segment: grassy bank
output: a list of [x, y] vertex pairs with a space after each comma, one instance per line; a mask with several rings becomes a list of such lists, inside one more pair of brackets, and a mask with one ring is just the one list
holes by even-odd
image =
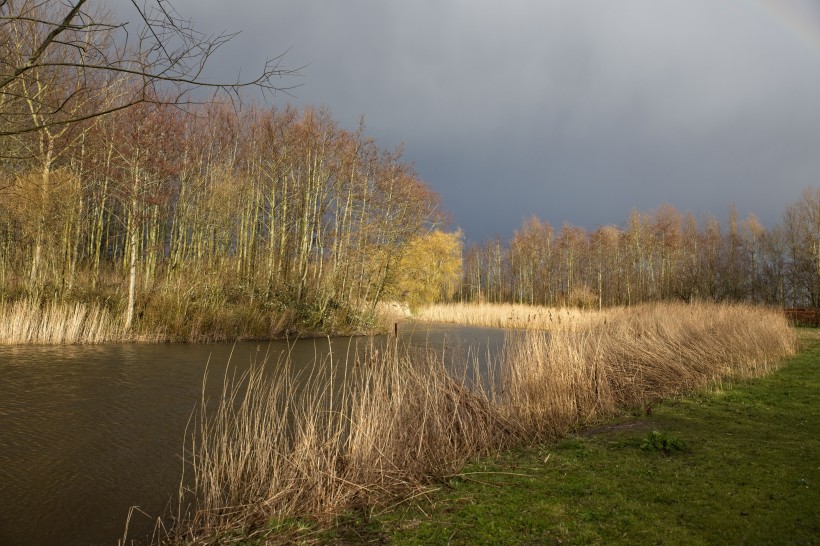
[[802, 351], [771, 376], [714, 388], [707, 393], [669, 400], [651, 407], [651, 414], [628, 414], [606, 425], [589, 428], [565, 439], [505, 453], [470, 466], [423, 497], [365, 522], [352, 518], [327, 540], [347, 538], [400, 544], [816, 544], [820, 535], [820, 468], [820, 332], [810, 331], [801, 334]]
[[[431, 484], [440, 483], [457, 474], [467, 461], [505, 449], [545, 441], [612, 417], [627, 408], [643, 411], [662, 397], [690, 393], [729, 378], [759, 377], [777, 368], [783, 357], [794, 352], [794, 336], [780, 313], [747, 306], [643, 306], [621, 311], [582, 332], [531, 332], [509, 338], [497, 381], [481, 382], [444, 368], [443, 355], [397, 351], [394, 347], [375, 347], [351, 367], [339, 369], [327, 362], [311, 380], [296, 382], [284, 371], [268, 379], [260, 372], [228, 388], [216, 412], [204, 401], [186, 475], [193, 477], [176, 514], [165, 522], [157, 542], [197, 544], [258, 541], [279, 542], [311, 537], [314, 529], [329, 529], [347, 512], [367, 514], [402, 499], [425, 494]], [[287, 371], [286, 362], [275, 368]]]

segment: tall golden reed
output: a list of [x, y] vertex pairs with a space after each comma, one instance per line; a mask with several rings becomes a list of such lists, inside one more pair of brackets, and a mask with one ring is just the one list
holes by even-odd
[[611, 314], [614, 310], [596, 311], [565, 307], [555, 308], [521, 304], [459, 303], [447, 303], [445, 304], [434, 304], [419, 310], [412, 318], [419, 322], [434, 322], [528, 330], [581, 330]]
[[446, 370], [443, 355], [421, 351], [401, 351], [394, 344], [372, 348], [350, 365], [318, 364], [310, 377], [295, 378], [286, 361], [267, 374], [261, 366], [237, 381], [227, 381], [219, 403], [203, 400], [187, 468], [191, 472], [175, 516], [158, 528], [156, 543], [190, 544], [225, 543], [256, 538], [272, 543], [293, 541], [300, 532], [299, 517], [326, 524], [346, 509], [371, 509], [424, 491], [431, 481], [457, 472], [468, 459], [503, 448], [554, 437], [636, 405], [644, 405], [665, 396], [688, 392], [727, 378], [752, 377], [767, 373], [795, 350], [795, 336], [779, 311], [742, 305], [668, 304], [622, 309], [586, 320], [587, 328], [510, 333], [498, 368], [498, 381], [471, 377], [464, 371]]
[[638, 307], [617, 309], [608, 317], [597, 316], [589, 322], [586, 330], [529, 331], [512, 335], [512, 342], [506, 344], [502, 370], [505, 395], [501, 409], [507, 417], [520, 424], [530, 437], [547, 437], [565, 433], [580, 426], [610, 415], [622, 408], [648, 404], [661, 398], [691, 392], [724, 379], [756, 377], [772, 371], [783, 358], [796, 352], [796, 338], [782, 313], [776, 310], [740, 305], [692, 304], [651, 304]]
[[68, 303], [50, 302], [44, 305], [35, 300], [20, 300], [0, 305], [0, 344], [57, 344], [98, 343], [124, 340], [125, 335], [121, 320], [98, 304]]
[[[501, 444], [507, 427], [483, 390], [473, 388], [467, 377], [449, 374], [439, 353], [398, 349], [395, 344], [370, 348], [347, 366], [328, 361], [315, 366], [307, 378], [294, 375], [287, 360], [280, 361], [267, 376], [263, 365], [255, 367], [247, 374], [227, 381], [218, 404], [203, 399], [196, 429], [192, 435], [189, 467], [193, 475], [181, 488], [181, 500], [172, 526], [157, 528], [157, 543], [229, 543], [232, 531], [241, 529], [253, 536], [270, 534], [272, 527], [259, 527], [264, 522], [287, 522], [304, 515], [325, 522], [344, 510], [378, 505], [391, 499], [418, 491], [430, 477], [452, 475], [469, 458]], [[277, 541], [288, 542], [292, 528], [273, 526]]]

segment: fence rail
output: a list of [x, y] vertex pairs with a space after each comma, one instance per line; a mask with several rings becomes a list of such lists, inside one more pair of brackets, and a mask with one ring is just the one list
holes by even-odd
[[800, 326], [811, 326], [816, 327], [820, 326], [820, 309], [816, 308], [785, 308], [784, 312], [788, 320], [795, 325]]

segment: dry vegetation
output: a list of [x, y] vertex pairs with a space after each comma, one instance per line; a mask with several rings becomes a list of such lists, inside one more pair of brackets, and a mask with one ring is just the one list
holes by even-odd
[[125, 334], [121, 320], [99, 304], [69, 303], [50, 302], [44, 305], [30, 299], [10, 303], [0, 304], [0, 344], [52, 344], [101, 343], [122, 340]]
[[661, 397], [687, 392], [727, 378], [758, 376], [771, 370], [795, 350], [795, 337], [780, 312], [739, 305], [652, 305], [612, 312], [605, 320], [591, 321], [585, 331], [523, 332], [511, 334], [501, 363], [499, 380], [468, 382], [465, 375], [446, 370], [440, 354], [403, 352], [393, 347], [375, 347], [347, 367], [325, 363], [309, 380], [295, 380], [282, 364], [275, 376], [266, 378], [261, 367], [240, 381], [231, 383], [214, 412], [204, 400], [188, 466], [192, 474], [177, 513], [156, 534], [157, 543], [229, 543], [255, 537], [265, 542], [285, 542], [333, 522], [333, 517], [350, 510], [368, 510], [423, 491], [433, 480], [456, 473], [467, 459], [505, 447], [553, 437], [630, 407], [644, 406]]
[[773, 370], [782, 357], [795, 353], [796, 339], [780, 311], [744, 305], [672, 304], [651, 304], [632, 308], [624, 308], [590, 320], [588, 330], [565, 329], [546, 332], [534, 331], [514, 335], [506, 350], [504, 371], [505, 401], [515, 418], [531, 435], [546, 436], [562, 433], [626, 407], [645, 406], [660, 398], [690, 392], [725, 379], [760, 376]]
[[241, 378], [226, 381], [221, 400], [213, 408], [206, 399], [201, 404], [197, 428], [192, 437], [190, 467], [192, 472], [170, 530], [159, 526], [156, 543], [189, 544], [228, 543], [238, 529], [237, 541], [259, 535], [283, 543], [299, 532], [294, 518], [309, 517], [326, 524], [344, 510], [373, 506], [403, 494], [412, 494], [429, 478], [453, 474], [470, 457], [497, 446], [503, 438], [503, 417], [494, 409], [485, 392], [475, 390], [446, 372], [440, 355], [429, 352], [409, 354], [390, 344], [379, 347], [372, 346], [348, 365], [337, 365], [331, 359], [316, 366], [310, 377], [295, 377], [287, 362], [278, 362], [272, 377], [260, 365]]
[[605, 317], [611, 317], [613, 313], [619, 312], [616, 308], [600, 312], [567, 307], [555, 308], [523, 304], [461, 303], [443, 303], [431, 305], [420, 310], [412, 317], [419, 322], [434, 322], [528, 330], [587, 330], [590, 326], [603, 321]]
[[[141, 312], [140, 320], [134, 328], [126, 328], [121, 307], [114, 302], [46, 301], [31, 297], [15, 300], [0, 300], [0, 345], [22, 345], [31, 344], [46, 345], [91, 344], [118, 342], [211, 342], [285, 338], [289, 335], [308, 336], [316, 334], [319, 327], [301, 322], [297, 318], [299, 311], [288, 308], [271, 310], [264, 302], [253, 305], [238, 303], [189, 301], [178, 296], [173, 298], [156, 296]], [[372, 334], [386, 331], [388, 325], [405, 319], [410, 313], [406, 306], [380, 303], [375, 309], [368, 305], [351, 306], [343, 311], [357, 316], [352, 323], [347, 324], [347, 316], [332, 324], [337, 335]]]

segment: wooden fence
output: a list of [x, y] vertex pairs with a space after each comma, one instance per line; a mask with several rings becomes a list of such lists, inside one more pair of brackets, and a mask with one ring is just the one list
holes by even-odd
[[784, 312], [788, 320], [796, 326], [809, 326], [816, 327], [820, 326], [820, 309], [814, 308], [785, 308]]

